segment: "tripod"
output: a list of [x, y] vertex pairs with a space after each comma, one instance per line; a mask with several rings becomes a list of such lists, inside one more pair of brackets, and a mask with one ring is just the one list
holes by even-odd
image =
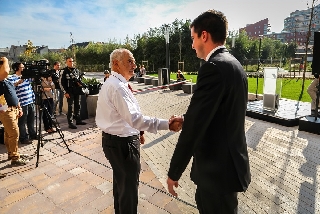
[[[45, 96], [47, 100], [48, 98], [48, 97], [44, 91], [44, 87], [42, 85], [42, 81], [40, 78], [39, 81], [35, 81], [41, 84], [36, 85], [36, 91], [35, 89], [36, 99], [36, 103], [39, 107], [39, 125], [37, 139], [38, 137], [37, 150], [37, 158], [36, 167], [38, 167], [39, 162], [40, 146], [42, 147], [44, 146], [43, 141], [44, 141], [41, 128], [42, 128], [42, 124], [43, 113], [45, 113], [47, 119], [48, 118], [50, 120], [51, 124], [55, 127], [57, 132], [59, 133], [60, 137], [63, 141], [69, 152], [71, 152], [64, 138], [64, 136], [61, 130], [56, 118], [55, 117], [55, 121], [53, 121], [52, 116], [46, 107], [43, 102], [42, 95], [43, 93]], [[51, 104], [49, 102], [50, 108], [52, 108]]]

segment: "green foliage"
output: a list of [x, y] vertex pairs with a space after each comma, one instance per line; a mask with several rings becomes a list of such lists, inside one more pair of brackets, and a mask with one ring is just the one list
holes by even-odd
[[81, 81], [87, 85], [97, 85], [101, 84], [100, 81], [93, 77], [94, 78], [82, 78], [82, 80]]

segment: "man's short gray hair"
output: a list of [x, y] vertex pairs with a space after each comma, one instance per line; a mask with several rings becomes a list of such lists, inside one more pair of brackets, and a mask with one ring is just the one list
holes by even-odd
[[122, 48], [118, 48], [120, 49], [115, 49], [110, 55], [110, 64], [112, 67], [112, 62], [115, 60], [121, 61], [124, 53], [126, 52], [130, 54], [131, 56], [132, 54], [128, 49]]

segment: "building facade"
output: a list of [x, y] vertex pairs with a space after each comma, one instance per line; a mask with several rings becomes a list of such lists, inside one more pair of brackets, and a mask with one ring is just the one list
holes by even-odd
[[249, 37], [254, 38], [259, 38], [259, 36], [267, 34], [269, 25], [269, 21], [267, 17], [266, 19], [259, 21], [253, 24], [247, 24], [247, 26], [243, 28], [239, 29], [239, 32], [245, 31]]

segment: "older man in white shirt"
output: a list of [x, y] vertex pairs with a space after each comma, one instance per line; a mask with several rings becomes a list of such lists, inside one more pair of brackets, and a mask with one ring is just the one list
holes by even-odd
[[154, 118], [142, 115], [139, 105], [137, 101], [128, 86], [128, 80], [134, 75], [134, 71], [136, 67], [135, 60], [132, 53], [126, 49], [116, 49], [110, 54], [111, 73], [110, 77], [104, 83], [100, 91], [97, 103], [96, 118], [96, 123], [98, 127], [102, 129], [102, 144], [103, 150], [113, 169], [113, 187], [114, 205], [115, 213], [123, 213], [128, 214], [133, 213], [137, 214], [139, 176], [141, 167], [140, 164], [140, 144], [139, 135], [140, 131], [145, 131], [157, 133], [157, 130], [168, 130], [170, 125], [170, 130], [177, 131], [182, 128], [176, 123], [169, 123], [169, 120]]

